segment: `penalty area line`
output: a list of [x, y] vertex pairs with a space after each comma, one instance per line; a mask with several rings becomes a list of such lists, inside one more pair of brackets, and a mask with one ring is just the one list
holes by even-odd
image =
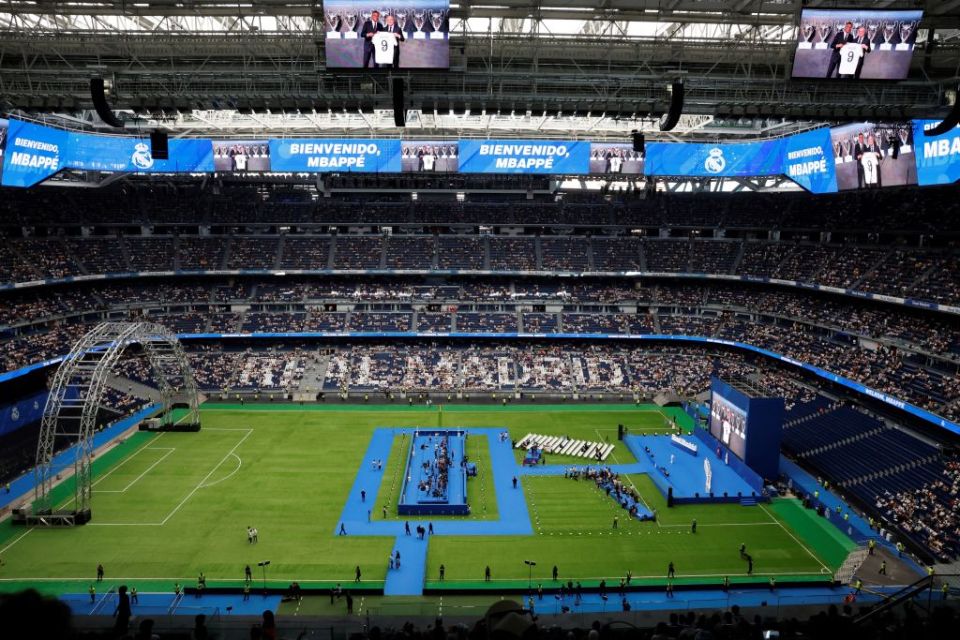
[[162, 525], [166, 524], [192, 496], [198, 490], [206, 483], [213, 474], [235, 451], [254, 431], [253, 429], [238, 429], [234, 431], [246, 431], [245, 435], [230, 450], [207, 474], [160, 523]]
[[145, 470], [128, 484], [127, 486], [120, 490], [97, 490], [93, 493], [124, 493], [156, 466], [162, 462], [174, 452], [177, 448], [151, 448], [151, 450], [164, 450], [167, 452], [153, 463]]
[[208, 488], [216, 485], [228, 479], [237, 473], [240, 469], [242, 465], [242, 459], [234, 453], [228, 455], [231, 455], [235, 458], [237, 462], [237, 466], [230, 474], [211, 483], [202, 485], [201, 489], [202, 488]]
[[33, 531], [33, 527], [25, 531], [24, 533], [19, 536], [12, 542], [2, 549], [0, 549], [0, 556], [11, 548], [21, 540], [28, 534]]

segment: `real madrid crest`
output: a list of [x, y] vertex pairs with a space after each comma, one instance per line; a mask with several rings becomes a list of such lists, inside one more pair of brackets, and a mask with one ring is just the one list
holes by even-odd
[[704, 167], [707, 172], [714, 173], [720, 173], [725, 169], [726, 161], [723, 155], [723, 150], [715, 147], [715, 148], [709, 150], [708, 155], [704, 162]]
[[151, 155], [149, 146], [145, 142], [140, 142], [135, 145], [135, 150], [131, 157], [132, 164], [137, 168], [143, 170], [150, 169], [154, 164], [154, 160]]

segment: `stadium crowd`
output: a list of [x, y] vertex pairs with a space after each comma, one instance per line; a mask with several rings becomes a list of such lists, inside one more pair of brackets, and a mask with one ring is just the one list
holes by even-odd
[[875, 506], [886, 518], [908, 533], [916, 537], [940, 559], [948, 561], [960, 555], [960, 473], [960, 461], [955, 456], [945, 460], [940, 478], [919, 488], [897, 491], [885, 491], [877, 497]]

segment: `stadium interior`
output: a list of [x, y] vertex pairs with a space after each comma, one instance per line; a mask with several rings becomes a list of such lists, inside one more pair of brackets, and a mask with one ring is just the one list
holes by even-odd
[[[463, 0], [182, 2], [0, 0], [0, 620], [9, 638], [302, 638], [357, 639], [862, 638], [949, 637], [960, 598], [960, 142], [960, 2], [771, 0], [510, 0], [486, 6]], [[387, 58], [363, 39], [394, 31]], [[826, 78], [800, 76], [798, 68], [830, 60]], [[846, 68], [840, 52], [858, 51]]]

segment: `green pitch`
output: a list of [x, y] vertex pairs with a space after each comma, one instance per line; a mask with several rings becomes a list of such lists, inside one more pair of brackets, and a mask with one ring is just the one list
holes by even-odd
[[[507, 427], [515, 440], [530, 432], [615, 441], [617, 423], [627, 424], [633, 432], [664, 432], [668, 418], [656, 407], [610, 406], [584, 407], [327, 407], [211, 405], [203, 409], [201, 433], [136, 434], [98, 458], [94, 466], [93, 523], [71, 529], [19, 528], [0, 523], [0, 590], [11, 591], [30, 585], [51, 592], [83, 592], [102, 562], [108, 585], [136, 582], [141, 591], [170, 591], [175, 581], [191, 587], [202, 570], [211, 586], [241, 585], [244, 565], [271, 560], [267, 581], [281, 587], [296, 579], [306, 588], [353, 582], [355, 565], [362, 567], [364, 587], [381, 588], [394, 538], [333, 535], [374, 428], [386, 426]], [[426, 587], [434, 588], [440, 563], [446, 566], [446, 586], [490, 588], [527, 584], [526, 558], [538, 561], [533, 581], [548, 583], [550, 568], [556, 563], [563, 579], [580, 580], [586, 585], [604, 578], [615, 583], [630, 569], [638, 581], [663, 581], [668, 562], [674, 561], [679, 582], [716, 582], [723, 576], [747, 580], [737, 549], [744, 542], [755, 560], [755, 580], [770, 576], [822, 579], [838, 568], [853, 544], [788, 500], [753, 508], [736, 505], [701, 505], [669, 508], [646, 475], [629, 477], [659, 517], [659, 522], [634, 522], [589, 483], [554, 477], [528, 477], [522, 482], [535, 536], [436, 536], [429, 541]], [[470, 480], [471, 519], [497, 519], [497, 506], [482, 449], [470, 454], [480, 461], [480, 478]], [[387, 518], [395, 518], [396, 476], [404, 451], [395, 443], [386, 464], [381, 486], [367, 490], [380, 519], [379, 505], [390, 504]], [[626, 447], [618, 443], [609, 462], [633, 462]], [[59, 504], [67, 504], [73, 489], [69, 480], [58, 488]], [[258, 527], [260, 542], [248, 544], [246, 527]], [[490, 564], [493, 582], [482, 583], [483, 567]], [[690, 521], [698, 519], [698, 534], [690, 534]], [[610, 522], [619, 513], [620, 527], [613, 532]], [[565, 462], [555, 455], [550, 464]]]

